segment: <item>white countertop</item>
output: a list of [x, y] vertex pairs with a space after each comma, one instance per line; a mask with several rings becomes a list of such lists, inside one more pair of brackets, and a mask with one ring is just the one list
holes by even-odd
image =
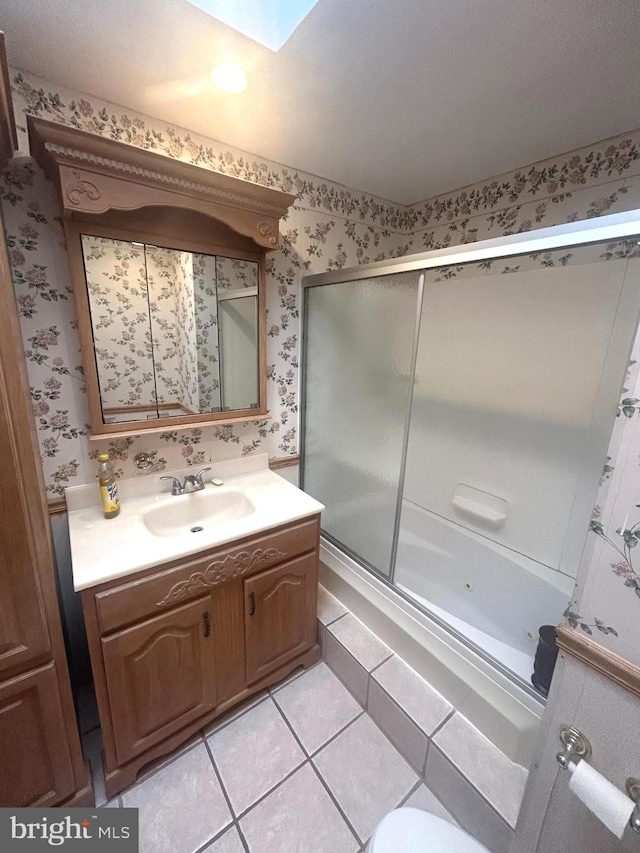
[[[231, 488], [242, 491], [256, 508], [244, 517], [211, 525], [200, 532], [169, 536], [156, 536], [148, 530], [142, 518], [143, 513], [162, 505], [173, 505], [188, 500], [192, 495], [171, 496], [171, 482], [158, 479], [164, 475], [174, 475], [182, 480], [186, 474], [195, 474], [200, 466], [120, 480], [118, 485], [121, 507], [120, 515], [113, 519], [105, 519], [102, 511], [98, 483], [65, 489], [68, 514], [74, 588], [78, 591], [255, 534], [321, 512], [324, 506], [270, 470], [266, 453], [220, 463], [211, 463], [211, 470], [202, 477], [208, 490], [222, 491]], [[210, 480], [215, 477], [225, 480], [223, 486], [213, 486]]]

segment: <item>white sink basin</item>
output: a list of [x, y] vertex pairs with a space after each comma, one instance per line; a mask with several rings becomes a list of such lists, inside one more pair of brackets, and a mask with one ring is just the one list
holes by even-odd
[[235, 489], [225, 489], [221, 491], [216, 491], [206, 490], [175, 497], [141, 515], [142, 520], [149, 532], [156, 536], [169, 537], [187, 534], [196, 535], [204, 530], [210, 530], [218, 525], [248, 516], [255, 511], [255, 506], [242, 491]]

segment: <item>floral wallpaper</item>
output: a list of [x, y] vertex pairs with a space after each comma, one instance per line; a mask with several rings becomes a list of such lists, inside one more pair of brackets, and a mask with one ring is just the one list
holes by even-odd
[[[98, 452], [111, 450], [119, 475], [136, 475], [131, 458], [141, 449], [151, 454], [156, 471], [266, 450], [273, 458], [297, 453], [300, 279], [303, 275], [602, 215], [640, 208], [640, 129], [408, 207], [396, 205], [268, 161], [190, 132], [18, 71], [11, 74], [22, 153], [0, 178], [0, 190], [48, 495], [59, 498], [65, 486], [93, 480]], [[267, 272], [269, 418], [261, 421], [97, 442], [87, 442], [87, 414], [75, 318], [58, 203], [54, 189], [28, 155], [24, 117], [27, 112], [264, 185], [298, 194], [296, 203], [281, 224], [281, 250], [268, 255]], [[640, 665], [640, 648], [635, 630], [640, 612], [640, 562], [633, 551], [640, 540], [640, 431], [638, 423], [640, 345], [637, 341], [616, 422], [576, 594], [568, 609], [568, 622], [624, 657]], [[196, 331], [197, 338], [212, 334], [216, 319], [209, 315]], [[542, 264], [568, 263], [570, 259], [550, 255], [536, 260]], [[440, 270], [442, 277], [453, 277], [456, 269]], [[505, 262], [504, 273], [517, 267]]]
[[[120, 477], [139, 474], [132, 457], [143, 448], [151, 454], [156, 471], [263, 451], [276, 458], [297, 453], [298, 405], [298, 359], [300, 276], [306, 273], [391, 257], [402, 252], [404, 208], [283, 167], [110, 104], [57, 87], [23, 72], [11, 74], [22, 156], [16, 156], [0, 180], [0, 200], [2, 204], [48, 495], [52, 500], [62, 496], [64, 487], [94, 480], [98, 452], [111, 451]], [[281, 226], [282, 249], [267, 256], [267, 357], [269, 418], [258, 421], [100, 442], [87, 441], [88, 419], [72, 292], [56, 190], [29, 156], [24, 116], [27, 112], [101, 134], [255, 182], [296, 193], [300, 197]], [[254, 285], [252, 266], [226, 261], [216, 269], [220, 287]], [[195, 333], [212, 337], [214, 322], [210, 316]]]

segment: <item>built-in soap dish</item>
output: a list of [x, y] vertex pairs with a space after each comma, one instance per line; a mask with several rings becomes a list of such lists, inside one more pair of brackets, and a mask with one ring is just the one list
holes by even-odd
[[507, 518], [508, 502], [501, 498], [465, 484], [457, 484], [452, 500], [452, 504], [457, 511], [479, 523], [495, 528], [501, 527]]

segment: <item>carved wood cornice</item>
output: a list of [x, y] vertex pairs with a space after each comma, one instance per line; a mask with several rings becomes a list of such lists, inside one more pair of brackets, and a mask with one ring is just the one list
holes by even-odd
[[215, 561], [208, 565], [204, 571], [193, 572], [186, 580], [175, 583], [161, 601], [157, 602], [156, 606], [160, 607], [175, 603], [184, 599], [199, 591], [211, 588], [252, 571], [257, 571], [286, 558], [286, 554], [275, 548], [257, 549], [253, 552], [243, 551], [233, 555], [228, 555], [222, 560]]
[[275, 250], [279, 243], [279, 220], [295, 200], [295, 196], [181, 161], [170, 157], [60, 124], [29, 116], [27, 120], [32, 155], [41, 166], [49, 178], [59, 184], [65, 216], [73, 218], [104, 213], [110, 210], [131, 210], [153, 205], [179, 207], [198, 211], [221, 221], [237, 232], [249, 237], [264, 249]]

